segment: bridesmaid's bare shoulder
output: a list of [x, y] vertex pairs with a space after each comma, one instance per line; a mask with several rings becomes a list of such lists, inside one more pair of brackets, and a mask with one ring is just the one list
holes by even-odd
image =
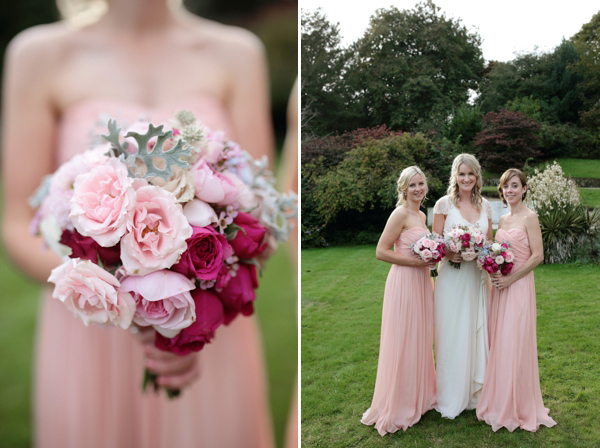
[[265, 55], [264, 46], [258, 37], [251, 32], [243, 28], [235, 26], [223, 24], [189, 14], [186, 19], [187, 29], [195, 37], [194, 42], [205, 47], [210, 47], [223, 61], [236, 66], [243, 66], [257, 60], [262, 61]]

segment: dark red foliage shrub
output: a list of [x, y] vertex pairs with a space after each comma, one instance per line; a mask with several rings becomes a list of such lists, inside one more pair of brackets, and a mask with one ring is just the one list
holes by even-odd
[[529, 118], [520, 112], [501, 109], [497, 112], [489, 112], [484, 117], [483, 130], [475, 136], [475, 145], [478, 150], [478, 158], [484, 169], [496, 173], [501, 173], [512, 167], [522, 169], [527, 159], [536, 157], [542, 154], [538, 151], [539, 143], [539, 133], [542, 127], [536, 120]]
[[362, 128], [339, 135], [317, 138], [302, 143], [301, 154], [301, 160], [302, 164], [309, 163], [324, 155], [323, 161], [324, 167], [330, 167], [339, 164], [345, 157], [346, 153], [363, 142], [370, 139], [378, 140], [395, 135], [400, 135], [403, 133], [393, 131], [385, 125], [381, 125], [373, 128]]

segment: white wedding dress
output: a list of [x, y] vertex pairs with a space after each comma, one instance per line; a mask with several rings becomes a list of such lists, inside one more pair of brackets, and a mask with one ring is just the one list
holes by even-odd
[[[454, 269], [445, 257], [440, 266], [434, 292], [434, 311], [436, 362], [437, 411], [445, 418], [454, 418], [466, 409], [473, 409], [477, 406], [483, 383], [489, 353], [487, 319], [487, 313], [489, 301], [490, 284], [488, 275], [478, 267], [476, 261], [462, 261], [460, 269]], [[474, 223], [465, 220], [447, 195], [438, 200], [434, 208], [434, 214], [446, 214], [443, 232], [445, 238], [454, 225], [476, 225], [486, 236], [488, 228], [488, 220], [491, 216], [491, 205], [484, 198], [479, 219]]]

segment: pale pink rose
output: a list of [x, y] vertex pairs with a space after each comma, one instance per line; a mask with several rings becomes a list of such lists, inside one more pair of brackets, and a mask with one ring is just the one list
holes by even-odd
[[504, 263], [504, 258], [500, 255], [498, 255], [495, 259], [496, 264], [500, 265], [500, 264]]
[[76, 177], [81, 174], [87, 173], [97, 166], [103, 165], [109, 158], [105, 155], [111, 147], [107, 144], [76, 155], [66, 162], [61, 165], [52, 176], [49, 187], [48, 194], [42, 204], [43, 215], [51, 214], [55, 217], [58, 224], [63, 228], [73, 230], [73, 226], [69, 218], [70, 209], [69, 202], [73, 195], [73, 188]]
[[423, 247], [428, 248], [428, 249], [432, 247], [432, 241], [426, 238], [424, 238], [422, 242]]
[[431, 254], [433, 259], [437, 259], [439, 256], [439, 252], [436, 250], [431, 250]]
[[511, 252], [507, 252], [506, 257], [506, 262], [510, 263], [513, 262], [514, 258], [514, 254]]
[[194, 180], [196, 192], [195, 193], [197, 198], [207, 203], [226, 204], [231, 203], [237, 194], [237, 190], [233, 182], [215, 171], [208, 165], [205, 159], [201, 159], [191, 167], [191, 173]]
[[455, 242], [450, 242], [449, 245], [450, 250], [454, 252], [458, 252], [459, 250], [459, 249]]
[[184, 215], [181, 206], [175, 202], [174, 195], [158, 187], [150, 185], [145, 185], [137, 188], [137, 202], [127, 217], [127, 232], [121, 240], [121, 259], [126, 272], [136, 275], [145, 275], [151, 272], [169, 268], [178, 261], [180, 256], [187, 248], [186, 239], [192, 235], [192, 229]]
[[144, 276], [128, 276], [121, 280], [120, 291], [131, 293], [137, 306], [133, 321], [140, 326], [152, 326], [158, 332], [168, 338], [175, 337], [181, 330], [190, 326], [196, 320], [195, 303], [190, 293], [195, 287], [193, 282], [181, 274], [167, 270], [160, 270]]
[[458, 238], [459, 234], [457, 229], [452, 229], [450, 233], [450, 237], [453, 239], [454, 239]]
[[82, 319], [86, 326], [92, 323], [117, 325], [125, 329], [129, 327], [132, 321], [136, 306], [131, 294], [117, 290], [121, 284], [114, 276], [89, 260], [81, 260], [76, 258], [68, 260], [53, 270], [48, 280], [56, 285], [53, 292], [53, 297], [63, 302], [74, 315]]
[[430, 250], [426, 249], [425, 249], [421, 251], [420, 256], [423, 260], [427, 262], [431, 260], [432, 258], [432, 254]]
[[235, 185], [236, 191], [235, 196], [226, 198], [218, 204], [221, 205], [228, 205], [234, 202], [238, 203], [241, 211], [248, 211], [252, 210], [258, 206], [259, 202], [256, 196], [249, 186], [242, 181], [237, 175], [229, 172], [223, 172], [222, 176], [230, 180]]
[[478, 233], [475, 234], [475, 241], [478, 245], [479, 244], [483, 243], [484, 239], [484, 238], [483, 234], [478, 232]]
[[212, 207], [208, 204], [198, 199], [194, 199], [183, 206], [183, 212], [189, 223], [191, 225], [198, 227], [205, 227], [213, 223], [218, 221], [218, 216]]
[[214, 131], [209, 133], [208, 137], [208, 141], [206, 146], [204, 150], [204, 156], [208, 163], [216, 164], [220, 158], [222, 153], [225, 146], [224, 131]]
[[136, 193], [132, 186], [133, 181], [128, 175], [126, 166], [116, 158], [108, 158], [104, 165], [93, 168], [89, 173], [80, 175], [75, 179], [73, 196], [70, 202], [71, 207], [70, 218], [76, 230], [82, 235], [91, 237], [103, 247], [110, 247], [116, 245], [125, 232], [127, 214], [134, 207], [136, 200]]

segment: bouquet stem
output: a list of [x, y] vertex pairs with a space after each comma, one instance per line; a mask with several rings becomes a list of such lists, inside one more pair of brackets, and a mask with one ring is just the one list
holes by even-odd
[[453, 262], [454, 261], [449, 261], [449, 264], [456, 269], [460, 269], [461, 265], [461, 263]]
[[[144, 374], [142, 389], [145, 393], [147, 386], [151, 384], [155, 392], [157, 392], [161, 386], [157, 382], [158, 375], [151, 372], [146, 367]], [[179, 396], [181, 392], [180, 389], [174, 389], [166, 387], [165, 388], [166, 393], [169, 399]]]
[[430, 267], [430, 277], [434, 278], [438, 276], [438, 272], [436, 267]]

